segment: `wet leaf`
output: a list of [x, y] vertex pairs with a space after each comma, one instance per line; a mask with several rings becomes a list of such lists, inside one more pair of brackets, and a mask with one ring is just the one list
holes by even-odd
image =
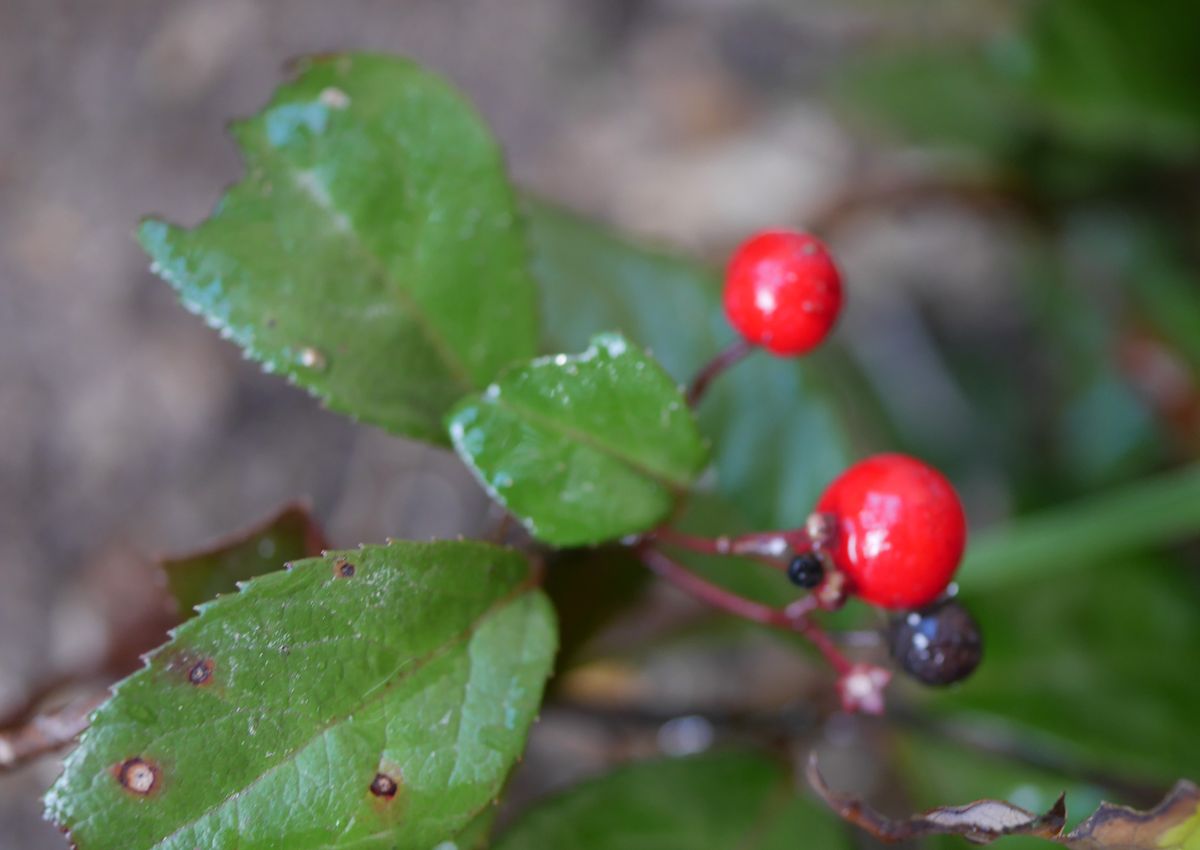
[[445, 443], [442, 419], [447, 409], [465, 394], [486, 384], [505, 364], [532, 356], [536, 345], [535, 288], [528, 274], [524, 238], [497, 144], [475, 110], [444, 81], [403, 60], [367, 54], [343, 54], [310, 61], [296, 81], [282, 87], [261, 113], [232, 127], [246, 162], [245, 178], [228, 192], [210, 218], [190, 230], [150, 218], [138, 233], [158, 272], [177, 290], [184, 304], [270, 370], [279, 372], [324, 400], [330, 407], [398, 434]]
[[290, 848], [381, 847], [426, 850], [461, 830], [492, 801], [521, 749], [551, 666], [555, 642], [553, 616], [543, 595], [532, 587], [529, 567], [518, 552], [478, 543], [401, 543], [328, 554], [253, 580], [241, 592], [205, 604], [141, 670], [117, 686], [46, 798], [48, 815], [82, 848]]
[[808, 801], [794, 796], [790, 776], [775, 763], [749, 755], [731, 753], [637, 763], [576, 787], [531, 808], [495, 845], [498, 850], [625, 850], [642, 847], [663, 850], [792, 850], [800, 846], [832, 850], [854, 846], [836, 820]]
[[583, 354], [545, 357], [507, 371], [482, 394], [464, 400], [447, 419], [454, 446], [492, 496], [518, 517], [535, 537], [552, 545], [567, 546], [600, 542], [649, 529], [667, 517], [679, 493], [687, 489], [706, 463], [707, 451], [693, 417], [676, 385], [654, 360], [617, 334], [596, 336]]
[[188, 554], [164, 559], [162, 563], [170, 592], [178, 604], [180, 617], [184, 619], [191, 616], [195, 607], [220, 595], [236, 591], [238, 583], [278, 569], [281, 563], [318, 555], [328, 547], [322, 532], [306, 508], [298, 503], [287, 506], [257, 526], [200, 550]]
[[843, 818], [885, 842], [906, 841], [938, 835], [960, 835], [973, 842], [986, 844], [1003, 837], [1017, 835], [1038, 837], [1075, 850], [1190, 850], [1200, 842], [1200, 788], [1188, 781], [1180, 781], [1158, 806], [1146, 812], [1104, 802], [1071, 833], [1063, 833], [1066, 816], [1065, 795], [1060, 796], [1048, 812], [1040, 816], [1005, 801], [986, 799], [959, 806], [942, 806], [905, 819], [894, 819], [880, 813], [855, 796], [834, 793], [829, 789], [820, 773], [815, 756], [810, 758], [807, 774], [811, 786], [824, 801]]
[[[650, 350], [677, 381], [685, 382], [707, 361], [734, 338], [721, 310], [719, 280], [711, 268], [638, 245], [582, 218], [528, 199], [524, 205], [534, 254], [534, 273], [541, 285], [547, 340], [543, 344], [551, 350], [579, 350], [595, 332], [616, 329]], [[849, 462], [851, 455], [846, 422], [849, 403], [839, 392], [856, 385], [843, 374], [850, 366], [829, 346], [802, 362], [757, 353], [714, 384], [698, 413], [702, 429], [712, 440], [718, 490], [726, 505], [753, 528], [787, 527], [801, 524], [824, 487]]]

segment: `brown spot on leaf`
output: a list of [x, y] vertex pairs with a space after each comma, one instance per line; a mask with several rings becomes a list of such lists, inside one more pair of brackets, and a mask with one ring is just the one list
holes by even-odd
[[334, 565], [334, 574], [335, 578], [350, 578], [355, 575], [356, 569], [354, 564], [343, 559], [338, 559]]
[[209, 658], [205, 658], [198, 661], [189, 668], [187, 676], [189, 682], [194, 685], [199, 686], [205, 685], [211, 681], [215, 665], [213, 660]]
[[141, 796], [147, 796], [158, 787], [160, 776], [160, 771], [158, 767], [140, 757], [132, 757], [119, 764], [114, 770], [114, 775], [121, 786], [131, 793]]
[[398, 784], [396, 780], [384, 773], [381, 772], [376, 774], [370, 786], [370, 791], [374, 796], [385, 799], [390, 799], [394, 798], [398, 790]]

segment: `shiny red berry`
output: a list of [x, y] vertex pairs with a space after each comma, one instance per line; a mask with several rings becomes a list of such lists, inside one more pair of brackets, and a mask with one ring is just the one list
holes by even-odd
[[725, 312], [730, 323], [747, 340], [777, 355], [788, 356], [803, 354], [821, 343], [835, 324], [842, 304], [841, 277], [825, 246], [810, 234], [786, 231], [764, 231], [744, 242], [735, 252], [727, 269], [724, 293]]
[[914, 458], [897, 454], [883, 454], [868, 458], [850, 467], [828, 486], [815, 509], [834, 518], [837, 532], [828, 547], [835, 566], [847, 576], [851, 591], [870, 602], [888, 609], [920, 608], [936, 600], [949, 585], [961, 560], [966, 542], [966, 523], [961, 503], [950, 482], [938, 471]]

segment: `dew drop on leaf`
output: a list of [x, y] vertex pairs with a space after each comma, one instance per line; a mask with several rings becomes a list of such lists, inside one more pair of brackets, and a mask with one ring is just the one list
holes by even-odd
[[327, 357], [319, 349], [312, 347], [305, 347], [299, 351], [298, 361], [301, 366], [318, 371], [324, 371], [328, 365]]

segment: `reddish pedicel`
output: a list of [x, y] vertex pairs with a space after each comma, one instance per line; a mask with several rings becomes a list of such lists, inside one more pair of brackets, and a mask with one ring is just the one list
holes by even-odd
[[777, 355], [794, 356], [810, 351], [821, 343], [835, 324], [842, 304], [841, 277], [825, 246], [810, 234], [786, 231], [764, 231], [743, 243], [733, 255], [726, 274], [724, 304], [728, 320], [743, 337]]
[[951, 484], [940, 472], [917, 460], [900, 454], [885, 454], [868, 458], [850, 467], [825, 490], [815, 510], [836, 517], [837, 534], [829, 549], [836, 566], [848, 576], [852, 591], [867, 601], [889, 609], [919, 608], [935, 601], [949, 585], [962, 558], [966, 540], [966, 523], [961, 503]]

